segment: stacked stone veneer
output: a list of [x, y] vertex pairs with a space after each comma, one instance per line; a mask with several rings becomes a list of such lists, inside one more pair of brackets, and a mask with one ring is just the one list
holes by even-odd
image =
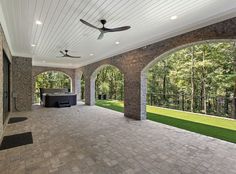
[[140, 120], [146, 118], [146, 72], [149, 67], [164, 55], [170, 52], [185, 46], [199, 42], [208, 40], [231, 39], [236, 39], [236, 17], [228, 20], [218, 23], [202, 28], [180, 35], [137, 49], [112, 57], [96, 62], [80, 68], [77, 71], [84, 74], [85, 80], [85, 100], [86, 104], [91, 105], [95, 104], [95, 92], [94, 83], [96, 76], [94, 73], [100, 67], [106, 65], [112, 65], [116, 67], [121, 70], [124, 74], [124, 95], [125, 93], [124, 102], [124, 115], [128, 117]]
[[71, 85], [72, 89], [71, 89], [73, 93], [77, 93], [77, 79], [78, 79], [76, 75], [76, 70], [74, 69], [63, 68], [47, 67], [37, 66], [33, 66], [32, 69], [32, 101], [34, 101], [34, 93], [36, 76], [44, 72], [51, 71], [56, 71], [65, 73], [66, 75], [70, 77], [71, 81]]
[[13, 57], [12, 62], [12, 75], [13, 89], [12, 94], [13, 92], [13, 111], [26, 111], [31, 110], [32, 106], [31, 100], [32, 98], [32, 60], [31, 58], [19, 57]]

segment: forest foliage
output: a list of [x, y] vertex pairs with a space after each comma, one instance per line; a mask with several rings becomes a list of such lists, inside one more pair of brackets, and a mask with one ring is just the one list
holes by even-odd
[[158, 62], [149, 70], [148, 77], [148, 102], [155, 105], [194, 112], [224, 116], [235, 116], [235, 105], [234, 101], [235, 95], [235, 75], [236, 51], [235, 42], [216, 42], [218, 43], [210, 42], [204, 42], [206, 43], [191, 46], [180, 50], [169, 55]]
[[35, 80], [35, 102], [39, 102], [39, 98], [40, 88], [67, 88], [70, 92], [71, 86], [71, 81], [69, 77], [65, 74], [61, 72], [53, 71], [48, 71], [43, 73], [42, 73], [38, 75], [37, 76]]
[[107, 95], [107, 98], [112, 99], [119, 100], [123, 100], [124, 96], [124, 76], [119, 70], [119, 69], [113, 66], [105, 66], [97, 75], [97, 76], [95, 84], [96, 92], [96, 96], [101, 95]]

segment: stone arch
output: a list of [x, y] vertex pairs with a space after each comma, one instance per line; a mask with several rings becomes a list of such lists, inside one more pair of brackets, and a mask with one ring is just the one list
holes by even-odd
[[65, 74], [67, 76], [71, 79], [72, 79], [72, 78], [70, 74], [61, 70], [56, 70], [58, 69], [53, 70], [55, 69], [49, 69], [51, 70], [46, 70], [40, 71], [33, 75], [33, 77], [35, 77], [43, 73], [52, 71], [55, 72], [59, 72]]
[[66, 72], [55, 70], [46, 70], [48, 71], [43, 71], [35, 75], [34, 78], [43, 73], [48, 72], [57, 72], [65, 74], [72, 82], [72, 77], [68, 74]]
[[35, 86], [35, 82], [37, 75], [38, 75], [45, 72], [52, 71], [61, 72], [63, 73], [70, 78], [71, 86], [70, 84], [71, 88], [71, 92], [77, 93], [76, 83], [74, 82], [76, 82], [75, 77], [75, 70], [73, 69], [62, 68], [50, 67], [33, 66], [32, 69], [32, 103], [34, 103], [34, 94]]
[[111, 66], [117, 69], [123, 74], [122, 70], [118, 67], [116, 65], [108, 64], [103, 64], [99, 66], [98, 66], [93, 72], [91, 75], [92, 78], [96, 78], [97, 75], [99, 71], [108, 66]]
[[89, 72], [92, 74], [86, 75], [84, 76], [85, 80], [85, 104], [90, 105], [94, 105], [95, 103], [95, 82], [98, 72], [105, 67], [110, 66], [115, 67], [117, 69], [123, 74], [122, 70], [116, 66], [115, 65], [104, 63], [106, 64], [102, 64], [98, 66], [94, 69], [94, 71]]
[[170, 54], [171, 54], [179, 50], [189, 47], [193, 45], [197, 45], [202, 44], [208, 42], [212, 43], [214, 42], [218, 43], [216, 42], [235, 42], [236, 40], [236, 39], [211, 39], [213, 40], [208, 39], [206, 40], [197, 41], [193, 42], [184, 44], [181, 44], [161, 54], [156, 56], [149, 62], [147, 64], [142, 70], [141, 73], [147, 73], [148, 69], [152, 67], [152, 66], [163, 58]]
[[142, 118], [146, 119], [146, 102], [147, 84], [147, 74], [149, 69], [155, 64], [163, 58], [177, 51], [191, 46], [194, 45], [202, 44], [208, 42], [229, 42], [236, 41], [235, 39], [211, 39], [213, 40], [206, 39], [208, 40], [203, 40], [189, 43], [180, 45], [167, 51], [160, 55], [159, 55], [147, 64], [142, 70], [140, 74], [141, 83], [140, 87], [141, 85], [141, 112]]
[[40, 74], [48, 71], [54, 71], [61, 72], [65, 74], [71, 78], [72, 80], [74, 77], [75, 73], [74, 71], [76, 70], [64, 68], [48, 67], [33, 66], [32, 69], [32, 76], [35, 77]]

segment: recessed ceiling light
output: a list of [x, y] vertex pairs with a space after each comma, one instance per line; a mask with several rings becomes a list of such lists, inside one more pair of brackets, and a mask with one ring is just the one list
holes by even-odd
[[93, 56], [95, 54], [91, 53], [90, 52], [90, 56]]
[[35, 47], [37, 45], [35, 44], [31, 44], [32, 47]]
[[118, 41], [116, 41], [115, 44], [117, 44], [117, 45], [121, 43]]
[[42, 25], [42, 22], [38, 20], [37, 19], [35, 23], [38, 25]]
[[43, 63], [46, 63], [45, 59], [44, 61], [43, 59]]
[[172, 15], [170, 19], [173, 20], [177, 19], [179, 17], [175, 15], [173, 17]]

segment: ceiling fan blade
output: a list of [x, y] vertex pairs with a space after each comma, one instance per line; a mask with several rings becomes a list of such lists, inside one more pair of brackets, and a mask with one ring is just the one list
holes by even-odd
[[106, 28], [106, 31], [109, 32], [117, 32], [127, 30], [131, 28], [130, 26], [124, 26], [122, 27], [114, 28], [108, 29], [110, 28]]
[[63, 55], [64, 55], [66, 54], [62, 51], [59, 52]]
[[72, 56], [68, 54], [67, 54], [64, 56], [62, 57], [75, 58], [82, 58], [79, 56]]
[[82, 58], [79, 56], [72, 56], [68, 55], [67, 57], [72, 58]]
[[98, 40], [101, 40], [103, 38], [104, 34], [105, 33], [101, 32], [98, 38]]
[[80, 19], [81, 22], [86, 25], [93, 28], [98, 29], [99, 29], [99, 28], [87, 22], [82, 19]]

